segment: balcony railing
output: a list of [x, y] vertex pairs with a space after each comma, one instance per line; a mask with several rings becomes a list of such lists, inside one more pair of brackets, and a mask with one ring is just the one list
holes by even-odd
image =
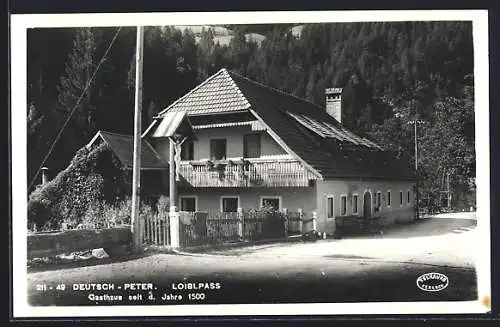
[[317, 178], [297, 160], [270, 160], [248, 159], [235, 161], [228, 160], [213, 162], [201, 161], [181, 162], [179, 172], [181, 176], [182, 185], [196, 187], [306, 187], [310, 186], [310, 181]]

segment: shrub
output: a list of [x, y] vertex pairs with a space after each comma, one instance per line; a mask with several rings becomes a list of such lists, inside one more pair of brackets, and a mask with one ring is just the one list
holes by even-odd
[[[63, 220], [62, 224], [68, 228], [109, 228], [118, 226], [131, 224], [132, 203], [130, 197], [128, 197], [114, 204], [110, 204], [103, 200], [97, 202], [90, 205], [80, 219], [76, 220], [69, 218]], [[156, 214], [154, 209], [149, 203], [148, 205], [147, 200], [140, 203], [139, 219], [150, 219]]]
[[[59, 229], [63, 222], [70, 225], [75, 226], [96, 216], [98, 211], [102, 213], [102, 201], [113, 204], [124, 198], [131, 189], [119, 162], [107, 145], [104, 143], [90, 150], [85, 147], [78, 151], [67, 168], [59, 173], [54, 179], [36, 188], [30, 195], [28, 199], [28, 225], [36, 224], [41, 230]], [[91, 210], [96, 211], [91, 214]]]
[[163, 195], [158, 199], [156, 207], [160, 219], [161, 218], [166, 218], [168, 217], [168, 213], [170, 209], [170, 204], [169, 197]]
[[250, 233], [257, 233], [261, 234], [257, 237], [264, 238], [276, 238], [285, 236], [284, 218], [282, 214], [277, 210], [271, 207], [262, 207], [260, 208], [247, 210], [244, 215], [251, 218], [249, 219], [256, 218], [262, 221], [261, 230], [258, 226], [258, 224], [254, 224], [254, 230]]

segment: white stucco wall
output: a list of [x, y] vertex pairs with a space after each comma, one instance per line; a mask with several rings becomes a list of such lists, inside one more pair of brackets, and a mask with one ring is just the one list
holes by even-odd
[[196, 195], [198, 203], [198, 210], [203, 211], [220, 211], [221, 196], [239, 196], [240, 207], [247, 209], [256, 208], [260, 208], [261, 197], [280, 197], [281, 207], [291, 211], [296, 211], [300, 208], [306, 214], [310, 216], [316, 207], [316, 190], [312, 187], [268, 188], [257, 188], [201, 188], [179, 189], [179, 196], [188, 195]]
[[[414, 183], [407, 181], [375, 181], [335, 180], [333, 181], [318, 181], [317, 186], [316, 209], [318, 220], [318, 230], [327, 232], [327, 234], [333, 234], [335, 227], [335, 219], [327, 219], [327, 198], [330, 194], [334, 196], [334, 213], [336, 218], [341, 215], [341, 195], [347, 195], [347, 206], [346, 215], [353, 215], [352, 210], [352, 202], [353, 194], [358, 194], [358, 215], [363, 216], [363, 200], [365, 192], [370, 192], [372, 201], [372, 215], [377, 215], [374, 211], [374, 198], [377, 192], [381, 191], [381, 206], [378, 214], [387, 217], [388, 224], [407, 221], [414, 219], [414, 206], [415, 202], [414, 187]], [[387, 205], [387, 193], [389, 189], [391, 192], [391, 206]], [[400, 206], [399, 197], [399, 191], [403, 191], [403, 204]], [[410, 191], [410, 202], [407, 201], [407, 192]]]
[[[209, 159], [210, 155], [210, 140], [221, 138], [226, 139], [226, 150], [228, 158], [238, 158], [243, 157], [243, 144], [244, 134], [252, 133], [250, 127], [246, 126], [239, 127], [215, 128], [208, 129], [196, 130], [197, 141], [196, 139], [193, 144], [194, 152], [194, 160], [198, 160]], [[261, 157], [272, 156], [286, 154], [286, 151], [279, 146], [271, 137], [267, 132], [261, 132]], [[169, 154], [169, 145], [167, 139], [158, 139], [153, 142], [156, 149], [166, 160], [168, 160]]]

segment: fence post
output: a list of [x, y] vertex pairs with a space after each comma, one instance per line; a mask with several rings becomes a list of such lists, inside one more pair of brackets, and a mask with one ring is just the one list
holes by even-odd
[[317, 214], [314, 210], [314, 212], [312, 212], [312, 230], [315, 231], [317, 230]]
[[283, 211], [283, 215], [284, 219], [283, 218], [284, 230], [284, 236], [287, 237], [288, 235], [288, 212], [287, 208], [283, 208], [282, 211]]
[[243, 218], [244, 220], [243, 211], [243, 210], [241, 207], [237, 208], [238, 220], [239, 218], [238, 225], [238, 235], [241, 241], [243, 239], [244, 233], [243, 235], [244, 227], [244, 223]]
[[144, 235], [145, 229], [145, 218], [139, 218], [139, 236], [141, 246], [143, 243], [144, 245], [144, 239], [145, 239]]
[[299, 208], [298, 211], [300, 220], [299, 221], [299, 230], [302, 235], [303, 229], [303, 212], [302, 208]]
[[170, 244], [172, 248], [176, 249], [180, 247], [180, 226], [179, 217], [180, 215], [178, 211], [176, 206], [172, 206], [171, 205], [169, 214], [170, 230]]

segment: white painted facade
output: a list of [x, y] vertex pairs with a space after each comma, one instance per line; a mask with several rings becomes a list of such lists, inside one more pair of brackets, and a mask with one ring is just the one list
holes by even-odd
[[[288, 156], [285, 150], [281, 148], [267, 132], [253, 132], [249, 126], [243, 126], [239, 127], [229, 127], [206, 129], [196, 131], [196, 135], [197, 139], [193, 142], [194, 157], [193, 160], [204, 160], [210, 158], [210, 139], [226, 139], [226, 151], [228, 159], [235, 159], [243, 157], [243, 143], [244, 135], [247, 134], [259, 133], [261, 136], [261, 158], [274, 158]], [[167, 161], [169, 156], [169, 144], [167, 139], [157, 139], [155, 142], [155, 148]]]
[[[335, 231], [335, 218], [341, 216], [342, 202], [342, 196], [346, 196], [346, 215], [356, 215], [363, 216], [365, 194], [369, 192], [371, 204], [370, 209], [372, 215], [382, 215], [387, 218], [388, 224], [413, 220], [415, 199], [413, 181], [406, 181], [337, 179], [328, 181], [317, 180], [315, 184], [308, 187], [249, 187], [245, 188], [225, 187], [217, 187], [179, 188], [179, 196], [196, 196], [196, 206], [198, 211], [221, 211], [221, 196], [238, 197], [238, 207], [248, 209], [261, 207], [263, 197], [280, 198], [279, 208], [294, 211], [302, 210], [306, 218], [312, 218], [313, 212], [317, 213], [317, 229], [330, 235]], [[252, 133], [250, 126], [239, 126], [198, 130], [196, 133], [197, 139], [194, 143], [194, 160], [210, 159], [210, 139], [226, 138], [226, 150], [227, 158], [243, 158], [243, 138], [245, 133]], [[291, 157], [267, 132], [261, 132], [261, 158], [278, 158]], [[154, 147], [168, 161], [169, 144], [167, 139], [156, 139]], [[327, 197], [333, 197], [334, 216], [327, 218]], [[353, 213], [353, 194], [358, 196], [357, 212]], [[381, 202], [379, 212], [374, 210], [377, 204], [377, 195], [380, 191]], [[163, 173], [164, 184], [168, 185], [168, 170]], [[403, 203], [399, 204], [399, 195], [400, 189], [403, 193]], [[388, 191], [391, 191], [391, 205], [388, 204]], [[408, 201], [408, 192], [410, 192], [410, 201]]]

